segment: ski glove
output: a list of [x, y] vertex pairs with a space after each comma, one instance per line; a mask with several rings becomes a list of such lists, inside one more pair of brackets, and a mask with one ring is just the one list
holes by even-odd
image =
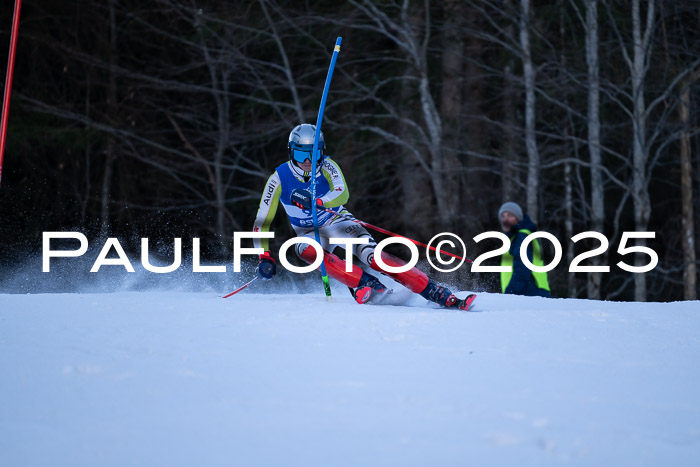
[[260, 255], [260, 261], [258, 266], [256, 272], [259, 278], [263, 280], [269, 280], [275, 275], [276, 271], [276, 265], [275, 261], [272, 257], [269, 252], [265, 252], [264, 254]]
[[[312, 200], [311, 193], [307, 190], [297, 188], [292, 192], [291, 196], [291, 200], [292, 204], [304, 210], [310, 210], [312, 206]], [[316, 202], [318, 206], [322, 206], [323, 204], [320, 198], [316, 198]]]

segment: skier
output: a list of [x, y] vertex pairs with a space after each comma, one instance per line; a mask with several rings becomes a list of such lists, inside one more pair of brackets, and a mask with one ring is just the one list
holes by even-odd
[[[521, 260], [520, 252], [523, 240], [530, 234], [536, 230], [536, 226], [528, 215], [524, 215], [521, 207], [516, 202], [506, 202], [499, 208], [499, 219], [503, 230], [511, 241], [511, 246], [508, 252], [503, 254], [501, 260], [501, 266], [512, 266], [512, 272], [501, 272], [502, 293], [520, 295], [550, 297], [550, 288], [548, 282], [547, 273], [531, 271]], [[541, 255], [541, 246], [536, 238], [527, 246], [527, 258], [536, 266], [543, 267], [543, 261]]]
[[[333, 253], [329, 238], [366, 238], [369, 243], [352, 245], [352, 253], [373, 270], [383, 272], [374, 259], [374, 252], [377, 244], [365, 228], [349, 219], [355, 219], [343, 205], [349, 200], [349, 192], [342, 172], [337, 163], [325, 154], [325, 141], [322, 132], [319, 137], [316, 182], [318, 212], [317, 219], [326, 268], [330, 276], [349, 287], [358, 303], [366, 303], [372, 295], [384, 293], [387, 289], [378, 278], [353, 263], [351, 272], [346, 272], [346, 262]], [[305, 123], [297, 126], [290, 133], [288, 143], [289, 160], [278, 166], [265, 185], [254, 225], [254, 232], [267, 232], [279, 205], [283, 206], [297, 236], [314, 238], [312, 211], [312, 197], [310, 191], [312, 179], [312, 151], [316, 130], [314, 125]], [[475, 297], [471, 295], [465, 299], [459, 299], [447, 288], [437, 284], [416, 267], [404, 273], [385, 273], [412, 291], [443, 307], [468, 309]], [[270, 280], [276, 274], [276, 264], [269, 252], [269, 239], [254, 239], [255, 247], [263, 248], [265, 252], [260, 255], [257, 273], [262, 280]], [[316, 260], [316, 250], [308, 244], [297, 242], [295, 252], [302, 260], [310, 264]], [[383, 251], [382, 258], [388, 266], [397, 267], [405, 265], [403, 261]]]

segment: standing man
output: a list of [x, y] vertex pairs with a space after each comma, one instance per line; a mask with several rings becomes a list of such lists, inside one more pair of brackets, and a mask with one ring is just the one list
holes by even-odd
[[[297, 236], [314, 239], [312, 212], [312, 200], [310, 190], [313, 176], [316, 180], [318, 212], [317, 221], [328, 275], [349, 287], [358, 303], [366, 303], [373, 293], [385, 292], [386, 288], [377, 277], [353, 264], [350, 272], [346, 272], [346, 262], [331, 252], [334, 246], [329, 243], [329, 238], [366, 238], [368, 243], [352, 245], [352, 253], [373, 270], [384, 273], [374, 259], [376, 242], [363, 226], [353, 221], [351, 213], [342, 206], [349, 200], [349, 192], [342, 172], [337, 163], [325, 154], [325, 140], [321, 132], [318, 145], [317, 173], [312, 175], [312, 151], [315, 135], [315, 126], [310, 124], [300, 124], [291, 131], [288, 142], [288, 161], [278, 166], [266, 183], [254, 225], [254, 231], [268, 231], [278, 207], [281, 203]], [[456, 308], [467, 310], [476, 296], [472, 295], [463, 300], [458, 298], [448, 289], [435, 283], [424, 273], [415, 267], [403, 273], [385, 273], [412, 291], [443, 307]], [[265, 253], [261, 255], [257, 273], [262, 280], [270, 280], [276, 272], [275, 261], [269, 253], [269, 241], [265, 239], [254, 239], [255, 246], [264, 248]], [[306, 243], [296, 243], [296, 254], [304, 261], [310, 264], [316, 260], [316, 250]], [[383, 251], [382, 258], [387, 265], [397, 267], [405, 265], [403, 261]]]
[[[499, 218], [502, 230], [510, 238], [511, 244], [510, 250], [501, 257], [501, 266], [512, 266], [512, 272], [501, 272], [501, 288], [503, 293], [510, 294], [532, 296], [551, 297], [550, 290], [546, 273], [535, 272], [530, 270], [521, 260], [521, 249], [523, 241], [526, 237], [536, 230], [536, 226], [528, 215], [524, 215], [521, 207], [516, 202], [506, 202], [499, 209]], [[544, 266], [539, 242], [536, 238], [527, 247], [527, 256], [531, 263], [537, 266]]]

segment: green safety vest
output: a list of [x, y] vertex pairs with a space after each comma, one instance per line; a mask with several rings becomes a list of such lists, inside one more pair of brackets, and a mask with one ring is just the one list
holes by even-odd
[[[510, 252], [506, 252], [501, 259], [501, 266], [510, 266], [511, 270], [508, 272], [500, 272], [502, 291], [504, 293], [512, 278], [513, 272], [512, 273], [513, 257]], [[531, 243], [533, 250], [533, 265], [540, 267], [544, 266], [541, 254], [541, 248], [538, 239], [534, 239]], [[538, 288], [550, 291], [550, 288], [548, 282], [547, 273], [531, 271]], [[532, 232], [526, 229], [518, 230], [526, 235], [530, 235]]]

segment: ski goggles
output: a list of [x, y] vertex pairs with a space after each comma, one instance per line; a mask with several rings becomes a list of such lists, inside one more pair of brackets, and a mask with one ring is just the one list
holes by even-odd
[[308, 150], [292, 149], [292, 156], [295, 161], [301, 163], [305, 162], [307, 159], [312, 162], [312, 151]]

